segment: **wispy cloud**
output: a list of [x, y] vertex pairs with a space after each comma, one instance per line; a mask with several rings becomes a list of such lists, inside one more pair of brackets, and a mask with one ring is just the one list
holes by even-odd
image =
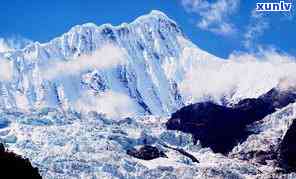
[[[266, 12], [259, 12], [254, 9], [251, 12], [251, 13], [248, 25], [246, 26], [246, 30], [243, 36], [243, 45], [246, 49], [251, 50], [257, 50], [261, 48], [262, 44], [258, 43], [260, 37], [267, 31], [268, 31], [271, 26], [272, 23], [277, 24], [279, 24], [278, 21], [290, 21], [294, 19], [295, 8], [293, 5], [292, 8], [290, 12], [278, 12], [274, 13]], [[287, 0], [284, 2], [289, 2], [293, 4], [293, 0]], [[266, 2], [274, 3], [273, 2], [275, 1], [270, 0], [266, 0]]]
[[104, 46], [93, 53], [94, 54], [88, 55], [83, 55], [75, 59], [72, 59], [68, 61], [54, 60], [46, 66], [42, 73], [44, 78], [50, 80], [57, 78], [61, 76], [73, 75], [78, 74], [86, 70], [92, 70], [96, 69], [109, 68], [118, 64], [120, 64], [124, 63], [124, 50], [114, 46], [114, 45], [109, 44]]
[[202, 29], [210, 31], [217, 34], [224, 35], [228, 35], [233, 33], [237, 30], [236, 29], [235, 25], [230, 22], [229, 17], [231, 15], [237, 12], [240, 2], [240, 0], [218, 0], [215, 2], [211, 2], [207, 0], [181, 0], [181, 2], [186, 11], [190, 13], [194, 13], [198, 15], [201, 19], [197, 22], [197, 26]]
[[79, 99], [79, 100], [75, 102], [75, 108], [80, 111], [83, 112], [88, 112], [93, 111], [105, 113], [108, 117], [119, 117], [132, 116], [136, 115], [139, 110], [140, 110], [139, 107], [135, 101], [128, 96], [122, 93], [112, 91], [108, 91], [103, 94], [99, 96], [95, 96], [91, 94], [84, 93]]
[[267, 17], [266, 19], [264, 12], [258, 12], [255, 10], [253, 10], [251, 14], [250, 21], [250, 22], [244, 35], [244, 37], [243, 44], [245, 48], [250, 49], [255, 48], [255, 46], [257, 38], [263, 35], [264, 31], [268, 29], [270, 25], [269, 26], [269, 21]]

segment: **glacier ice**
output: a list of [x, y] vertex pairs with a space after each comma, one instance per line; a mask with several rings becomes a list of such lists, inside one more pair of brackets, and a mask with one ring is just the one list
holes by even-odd
[[[192, 142], [192, 137], [181, 132], [171, 131], [167, 131], [165, 127], [166, 118], [151, 116], [119, 119], [109, 118], [104, 115], [95, 112], [91, 112], [86, 114], [80, 114], [73, 112], [64, 113], [63, 111], [50, 109], [31, 113], [27, 113], [16, 111], [10, 112], [6, 111], [1, 113], [1, 117], [11, 121], [8, 127], [0, 129], [1, 140], [5, 141], [10, 150], [27, 157], [32, 161], [33, 165], [38, 167], [43, 177], [48, 178], [166, 178], [203, 178], [207, 177], [220, 178], [252, 178], [270, 176], [281, 176], [277, 175], [275, 166], [271, 164], [265, 165], [244, 160], [239, 156], [242, 156], [250, 150], [268, 150], [277, 139], [282, 137], [289, 124], [295, 116], [295, 103], [265, 118], [261, 124], [252, 124], [255, 125], [260, 125], [255, 129], [263, 131], [249, 137], [246, 142], [238, 146], [233, 151], [228, 157], [218, 153], [213, 153], [209, 148], [201, 148], [200, 144], [194, 145]], [[126, 154], [126, 150], [135, 147], [144, 145], [145, 144], [155, 146], [164, 151], [168, 158], [162, 158], [146, 161], [134, 158]], [[178, 152], [164, 146], [164, 144], [172, 147], [184, 149], [200, 161], [200, 163], [194, 163], [189, 159]], [[282, 176], [290, 176], [294, 173]]]

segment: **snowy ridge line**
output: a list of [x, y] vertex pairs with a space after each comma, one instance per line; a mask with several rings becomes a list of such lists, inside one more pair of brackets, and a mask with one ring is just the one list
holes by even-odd
[[23, 49], [15, 50], [12, 52], [4, 52], [0, 53], [0, 56], [2, 56], [8, 53], [13, 53], [24, 52], [29, 49], [30, 49], [31, 46], [45, 46], [49, 44], [50, 44], [66, 35], [70, 34], [74, 32], [78, 29], [90, 27], [90, 28], [94, 28], [99, 31], [104, 29], [105, 28], [111, 28], [115, 30], [120, 30], [118, 29], [126, 28], [130, 26], [135, 26], [140, 24], [146, 21], [149, 21], [149, 19], [154, 18], [158, 19], [161, 18], [169, 21], [176, 25], [178, 28], [178, 29], [182, 30], [180, 28], [175, 21], [170, 18], [165, 14], [162, 12], [158, 10], [153, 10], [148, 14], [146, 14], [136, 18], [136, 19], [129, 23], [127, 23], [125, 22], [118, 25], [113, 25], [109, 23], [98, 25], [94, 23], [90, 22], [79, 25], [74, 25], [76, 26], [71, 27], [69, 31], [65, 33], [58, 37], [56, 37], [49, 41], [44, 43], [41, 43], [37, 41], [24, 47]]
[[[57, 107], [61, 106], [67, 110], [71, 105], [73, 107], [79, 97], [85, 95], [90, 96], [93, 92], [97, 93], [112, 92], [126, 95], [135, 102], [146, 111], [159, 114], [169, 112], [172, 108], [176, 108], [182, 103], [180, 98], [175, 97], [172, 95], [178, 95], [178, 88], [174, 79], [167, 79], [161, 67], [153, 62], [152, 59], [156, 61], [163, 57], [169, 58], [178, 58], [181, 48], [175, 37], [181, 35], [179, 27], [174, 22], [161, 12], [157, 11], [152, 11], [151, 13], [138, 18], [130, 24], [123, 24], [115, 27], [109, 24], [98, 26], [90, 23], [73, 27], [69, 32], [44, 44], [36, 43], [21, 50], [2, 54], [13, 66], [11, 72], [10, 79], [3, 84], [4, 92], [8, 90], [12, 92], [6, 96], [0, 96], [0, 106], [19, 107], [33, 108], [43, 106]], [[109, 69], [95, 69], [90, 65], [86, 65], [87, 69], [82, 70], [77, 68], [77, 74], [64, 75], [60, 72], [68, 67], [80, 67], [75, 64], [82, 55], [94, 55], [98, 63], [111, 61], [104, 57], [107, 52], [102, 52], [101, 55], [96, 55], [95, 51], [103, 48], [108, 45], [115, 51], [118, 49], [124, 52], [117, 57], [129, 62], [126, 64], [119, 64], [119, 61], [114, 63], [114, 66]], [[56, 74], [56, 79], [51, 79], [44, 71], [44, 67], [48, 72]], [[153, 103], [158, 103], [163, 109], [157, 109]], [[79, 90], [75, 95], [71, 90]], [[126, 34], [132, 34], [129, 38], [125, 37]], [[83, 61], [90, 63], [87, 57]], [[53, 71], [57, 68], [62, 70], [57, 71]], [[164, 45], [167, 48], [159, 48]], [[113, 50], [109, 50], [111, 55]], [[164, 89], [159, 89], [164, 85]], [[168, 89], [170, 97], [167, 95]], [[167, 98], [171, 102], [165, 101]], [[70, 61], [76, 61], [71, 64]], [[170, 59], [171, 63], [175, 63]], [[82, 84], [78, 83], [82, 80]]]

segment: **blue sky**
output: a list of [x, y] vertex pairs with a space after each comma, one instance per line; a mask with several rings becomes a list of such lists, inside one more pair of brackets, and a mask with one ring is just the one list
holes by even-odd
[[265, 12], [257, 13], [253, 11], [256, 7], [256, 2], [279, 2], [279, 0], [175, 0], [110, 0], [106, 1], [100, 0], [29, 0], [1, 0], [0, 13], [0, 20], [1, 24], [0, 35], [0, 39], [4, 39], [14, 45], [20, 43], [19, 41], [28, 41], [28, 39], [33, 41], [46, 42], [60, 35], [69, 30], [72, 26], [89, 22], [93, 22], [99, 25], [105, 23], [111, 23], [115, 25], [125, 22], [131, 22], [138, 16], [149, 13], [153, 9], [161, 10], [178, 23], [182, 28], [185, 34], [196, 44], [201, 48], [220, 57], [227, 57], [232, 53], [237, 51], [250, 52], [255, 52], [260, 48], [274, 48], [280, 51], [296, 56], [296, 18], [293, 11], [296, 4], [293, 0], [287, 0], [284, 2], [292, 2], [292, 12], [288, 13], [278, 12], [267, 13]]

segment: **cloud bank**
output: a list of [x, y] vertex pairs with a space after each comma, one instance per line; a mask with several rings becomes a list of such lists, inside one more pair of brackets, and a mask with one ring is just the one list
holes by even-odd
[[60, 76], [76, 75], [82, 72], [87, 70], [91, 70], [109, 68], [124, 63], [124, 54], [125, 54], [124, 50], [109, 44], [104, 46], [93, 53], [94, 54], [88, 55], [83, 55], [75, 59], [72, 59], [68, 61], [55, 60], [50, 63], [49, 66], [43, 67], [43, 78], [50, 80], [57, 78]]
[[83, 112], [88, 112], [93, 111], [100, 112], [105, 114], [109, 117], [116, 118], [121, 117], [134, 116], [138, 113], [139, 107], [136, 102], [126, 95], [125, 94], [112, 91], [108, 91], [98, 96], [91, 95], [93, 94], [84, 93], [75, 104], [75, 108], [80, 111]]
[[230, 55], [229, 59], [220, 64], [220, 68], [212, 68], [213, 65], [208, 63], [199, 64], [199, 66], [194, 67], [194, 70], [188, 71], [185, 75], [185, 80], [181, 82], [180, 88], [186, 99], [189, 99], [190, 102], [195, 102], [209, 99], [219, 103], [225, 97], [234, 101], [244, 98], [257, 97], [274, 87], [280, 86], [280, 88], [289, 88], [286, 86], [296, 86], [296, 83], [292, 83], [290, 79], [296, 78], [296, 58], [285, 54], [281, 54], [271, 50], [261, 51], [260, 54], [250, 54], [246, 53], [242, 54], [234, 54]]

